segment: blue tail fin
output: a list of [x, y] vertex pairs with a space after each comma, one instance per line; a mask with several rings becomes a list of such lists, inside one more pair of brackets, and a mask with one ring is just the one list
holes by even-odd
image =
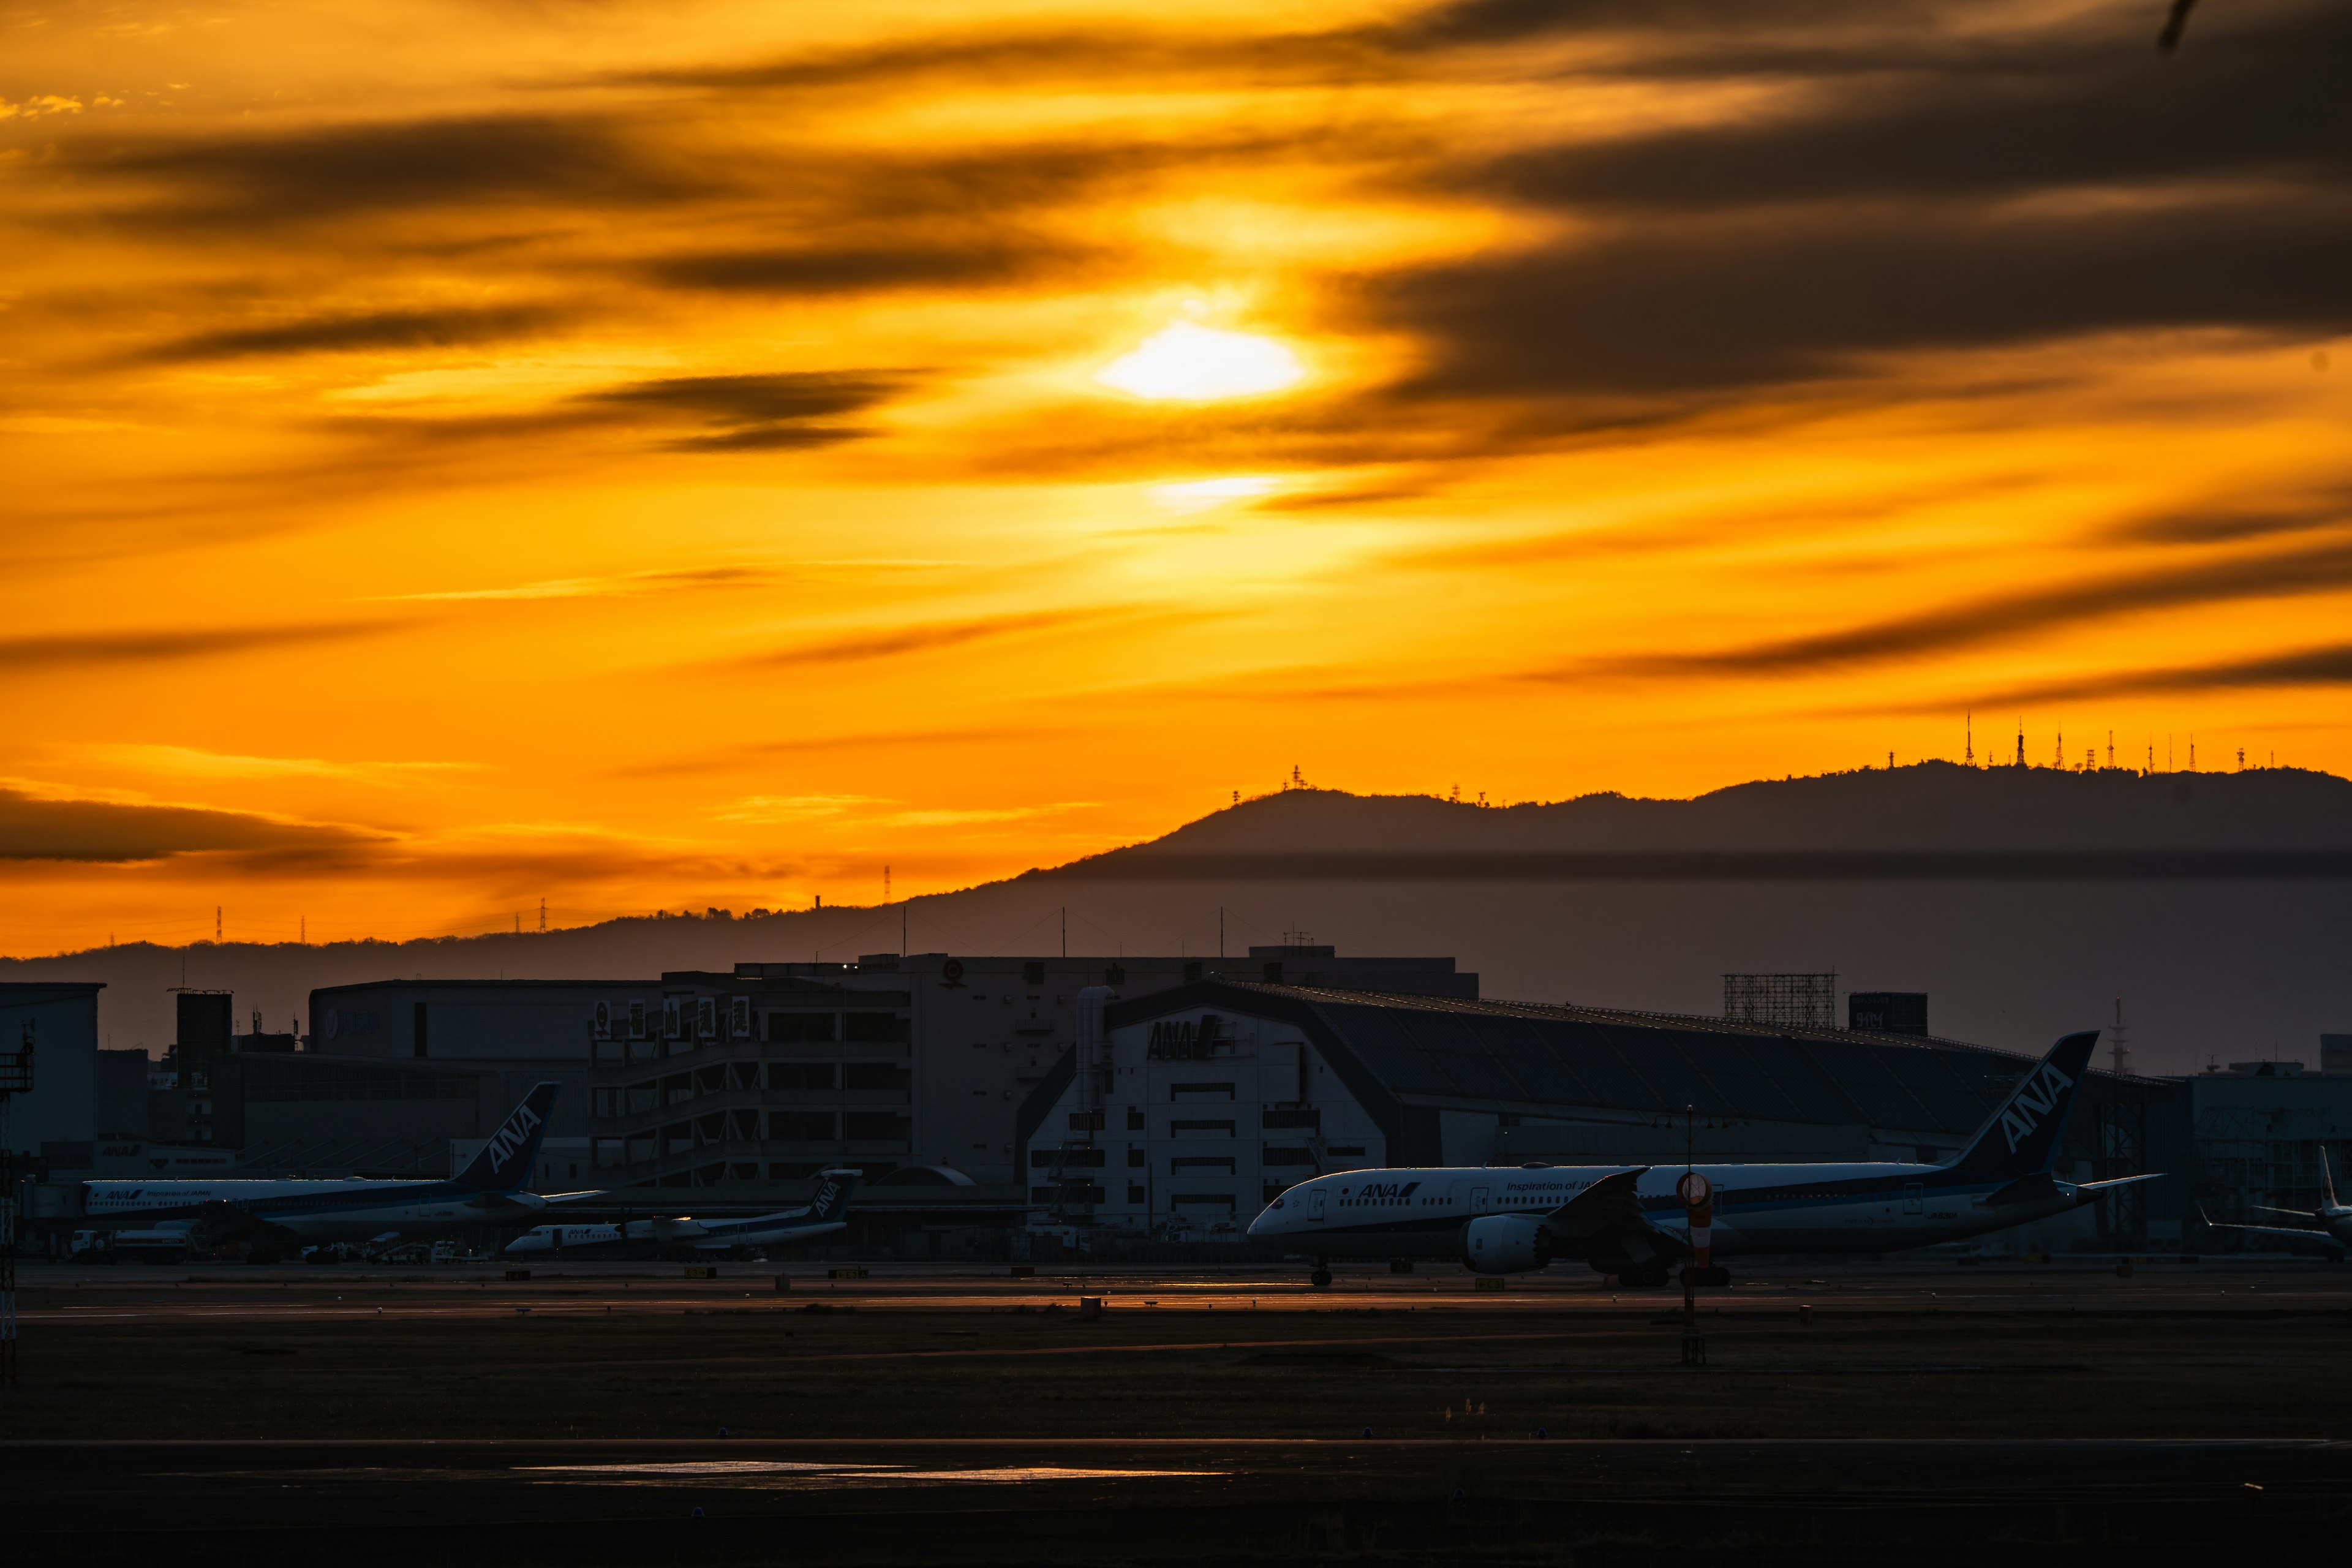
[[544, 1080], [534, 1086], [478, 1154], [454, 1179], [458, 1184], [488, 1192], [503, 1193], [518, 1191], [528, 1184], [561, 1083]]
[[811, 1205], [809, 1217], [812, 1221], [828, 1223], [839, 1221], [846, 1210], [851, 1196], [862, 1178], [863, 1171], [848, 1169], [829, 1169], [821, 1173], [820, 1185]]
[[1951, 1166], [1971, 1176], [2003, 1179], [2046, 1172], [2052, 1169], [2074, 1096], [2098, 1037], [2097, 1030], [2063, 1037], [2022, 1079]]

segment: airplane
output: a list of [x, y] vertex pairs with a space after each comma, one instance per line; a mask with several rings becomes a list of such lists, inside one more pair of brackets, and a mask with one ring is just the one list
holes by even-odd
[[2323, 1173], [2324, 1204], [2315, 1211], [2298, 1211], [2254, 1205], [2263, 1212], [2290, 1215], [2313, 1220], [2320, 1229], [2256, 1226], [2212, 1222], [2200, 1208], [2200, 1215], [2210, 1227], [2293, 1238], [2317, 1245], [2331, 1262], [2343, 1262], [2352, 1246], [2352, 1207], [2338, 1203], [2333, 1186], [2332, 1173], [2324, 1146], [2320, 1152]]
[[[1556, 1259], [1578, 1259], [1632, 1286], [1662, 1286], [1674, 1261], [1692, 1262], [1687, 1212], [1675, 1187], [1683, 1173], [1657, 1167], [1531, 1165], [1523, 1166], [1360, 1170], [1320, 1175], [1279, 1194], [1248, 1226], [1252, 1237], [1279, 1241], [1315, 1258], [1312, 1283], [1328, 1287], [1331, 1257], [1458, 1258], [1475, 1273], [1507, 1274], [1541, 1269]], [[1763, 1253], [1882, 1252], [1963, 1239], [2070, 1211], [2151, 1175], [2074, 1184], [2053, 1174], [2061, 1135], [2098, 1036], [2095, 1030], [2061, 1038], [1957, 1156], [1945, 1163], [1883, 1163], [1701, 1165], [1713, 1192], [1711, 1259]], [[1726, 1284], [1728, 1275], [1711, 1267], [1692, 1282]]]
[[739, 1220], [698, 1220], [688, 1216], [627, 1221], [622, 1224], [541, 1225], [517, 1238], [505, 1248], [507, 1255], [562, 1254], [627, 1245], [683, 1246], [697, 1251], [717, 1253], [735, 1249], [794, 1244], [844, 1230], [849, 1200], [862, 1176], [861, 1170], [831, 1169], [821, 1172], [821, 1184], [812, 1203], [805, 1206]]
[[467, 1166], [451, 1179], [182, 1179], [150, 1181], [94, 1180], [85, 1183], [84, 1223], [92, 1228], [126, 1232], [179, 1232], [192, 1247], [250, 1239], [263, 1254], [287, 1249], [298, 1242], [350, 1240], [383, 1243], [429, 1235], [459, 1226], [494, 1225], [546, 1209], [549, 1198], [525, 1191], [561, 1084], [544, 1080], [531, 1089]]

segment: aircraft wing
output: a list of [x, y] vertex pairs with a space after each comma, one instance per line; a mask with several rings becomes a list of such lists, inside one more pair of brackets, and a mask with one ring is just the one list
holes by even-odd
[[2163, 1173], [2134, 1175], [2085, 1184], [2062, 1183], [2047, 1172], [2036, 1172], [2021, 1176], [1977, 1201], [1980, 1206], [1994, 1207], [2071, 1196], [2077, 1206], [2086, 1205], [2124, 1186], [2158, 1179]]
[[2210, 1228], [2227, 1229], [2286, 1237], [2315, 1243], [2324, 1247], [2334, 1247], [2342, 1246], [2331, 1234], [2322, 1229], [2272, 1226], [2211, 1221], [2200, 1207], [2200, 1217]]
[[551, 1207], [582, 1205], [610, 1195], [608, 1190], [597, 1189], [542, 1195], [544, 1206]]
[[1547, 1216], [1545, 1223], [1563, 1252], [1587, 1256], [1618, 1237], [1638, 1234], [1669, 1255], [1679, 1256], [1688, 1249], [1680, 1236], [1655, 1226], [1640, 1205], [1635, 1189], [1640, 1179], [1651, 1167], [1623, 1169], [1598, 1180]]

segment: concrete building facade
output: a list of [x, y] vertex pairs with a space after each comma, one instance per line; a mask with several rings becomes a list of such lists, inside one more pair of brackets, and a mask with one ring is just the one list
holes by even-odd
[[98, 1004], [103, 984], [92, 983], [0, 983], [0, 1052], [12, 1056], [29, 1046], [33, 1052], [33, 1089], [9, 1096], [5, 1132], [12, 1154], [47, 1157], [53, 1163], [87, 1162], [95, 1134], [100, 1090]]
[[657, 1000], [594, 1015], [591, 1128], [599, 1182], [615, 1185], [732, 1186], [803, 1183], [826, 1163], [860, 1164], [875, 1180], [908, 1166], [954, 1171], [1003, 1200], [1024, 1186], [1016, 1142], [1019, 1108], [1075, 1042], [1079, 993], [1093, 985], [1137, 995], [1222, 973], [1259, 979], [1309, 973], [1322, 984], [1475, 997], [1478, 981], [1444, 958], [1344, 958], [1328, 947], [1257, 948], [1242, 959], [959, 957], [944, 953], [867, 955], [856, 963], [739, 963], [733, 972], [667, 974]]

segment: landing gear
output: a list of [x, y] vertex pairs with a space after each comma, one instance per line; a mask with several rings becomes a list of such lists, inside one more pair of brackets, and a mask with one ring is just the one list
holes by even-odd
[[1328, 1289], [1333, 1282], [1333, 1274], [1325, 1264], [1318, 1261], [1310, 1275], [1310, 1282], [1315, 1289]]

